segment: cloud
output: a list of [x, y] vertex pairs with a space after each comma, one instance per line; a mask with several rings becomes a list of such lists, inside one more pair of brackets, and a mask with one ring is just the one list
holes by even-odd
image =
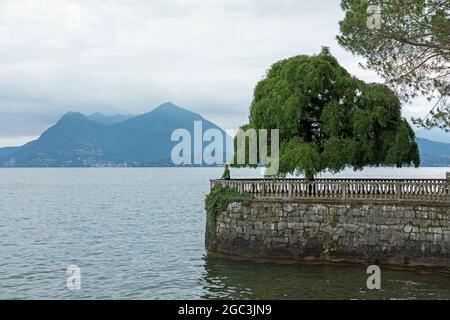
[[0, 137], [38, 135], [67, 110], [75, 110], [87, 113], [95, 112], [136, 114], [148, 111], [163, 102], [170, 100], [228, 128], [237, 127], [246, 122], [254, 87], [272, 63], [283, 58], [303, 53], [310, 54], [317, 53], [323, 45], [329, 46], [342, 64], [352, 73], [369, 81], [378, 80], [377, 76], [357, 68], [358, 60], [338, 46], [335, 39], [338, 29], [338, 22], [343, 14], [339, 8], [339, 1], [259, 0], [131, 0], [127, 1], [3, 0], [0, 4], [0, 125]]

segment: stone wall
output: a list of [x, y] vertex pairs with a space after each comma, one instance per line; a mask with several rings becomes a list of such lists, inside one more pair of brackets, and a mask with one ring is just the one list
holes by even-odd
[[260, 199], [239, 203], [231, 203], [226, 211], [214, 213], [214, 222], [207, 225], [207, 246], [209, 250], [231, 255], [250, 257], [308, 259], [418, 266], [435, 266], [450, 271], [450, 205], [418, 205], [403, 203], [392, 204], [374, 203], [307, 202], [280, 200], [264, 200]]

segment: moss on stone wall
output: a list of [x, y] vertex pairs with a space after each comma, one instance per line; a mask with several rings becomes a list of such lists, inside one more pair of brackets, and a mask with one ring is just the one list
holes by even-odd
[[217, 219], [217, 215], [221, 212], [226, 211], [229, 204], [235, 202], [244, 202], [253, 199], [252, 195], [239, 193], [236, 189], [227, 187], [215, 186], [207, 196], [205, 201], [206, 211], [206, 237], [207, 243], [214, 243], [215, 241]]

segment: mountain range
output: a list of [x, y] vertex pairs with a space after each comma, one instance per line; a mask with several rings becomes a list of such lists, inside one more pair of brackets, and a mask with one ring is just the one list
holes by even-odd
[[125, 121], [133, 117], [134, 116], [129, 115], [125, 115], [119, 114], [108, 116], [110, 115], [104, 115], [100, 113], [96, 113], [89, 115], [87, 118], [90, 120], [106, 125], [113, 125], [117, 123]]
[[433, 128], [431, 129], [421, 129], [416, 132], [416, 137], [433, 141], [437, 142], [450, 143], [450, 133], [438, 128]]
[[[87, 167], [110, 166], [172, 166], [171, 155], [172, 150], [180, 141], [171, 142], [171, 137], [174, 130], [179, 129], [186, 129], [191, 135], [192, 142], [194, 139], [194, 125], [195, 121], [201, 121], [203, 133], [209, 129], [218, 129], [226, 138], [230, 139], [222, 129], [213, 123], [194, 113], [168, 102], [147, 113], [137, 116], [125, 116], [121, 115], [107, 116], [98, 113], [88, 116], [75, 112], [66, 113], [56, 124], [47, 130], [36, 140], [17, 148], [0, 148], [0, 166], [7, 167]], [[191, 155], [194, 155], [195, 150], [192, 143]], [[206, 147], [209, 143], [202, 142], [202, 147]], [[225, 140], [222, 149], [226, 150]]]
[[[194, 124], [197, 120], [202, 122], [202, 133], [209, 129], [218, 129], [226, 138], [223, 146], [224, 150], [231, 145], [231, 139], [221, 128], [197, 114], [168, 102], [147, 113], [138, 116], [120, 115], [107, 116], [97, 113], [86, 116], [77, 112], [68, 112], [53, 126], [47, 130], [36, 140], [19, 147], [0, 148], [0, 167], [88, 167], [111, 166], [172, 166], [171, 153], [174, 146], [180, 142], [171, 142], [171, 135], [175, 129], [186, 129], [194, 140]], [[438, 132], [419, 131], [417, 141], [421, 156], [422, 166], [450, 166], [450, 143], [433, 141], [422, 137], [429, 135], [439, 136]], [[193, 156], [195, 152], [193, 145], [190, 151]], [[202, 142], [202, 149], [209, 143]], [[441, 141], [447, 136], [441, 134]]]
[[450, 167], [450, 143], [446, 143], [433, 141], [426, 139], [420, 138], [416, 139], [418, 145], [421, 159], [421, 166], [426, 167]]

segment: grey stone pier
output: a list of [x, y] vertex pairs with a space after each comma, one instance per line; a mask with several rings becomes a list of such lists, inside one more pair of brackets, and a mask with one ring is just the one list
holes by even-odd
[[300, 179], [288, 180], [233, 180], [226, 182], [212, 181], [212, 185], [220, 184], [232, 186], [241, 192], [253, 194], [253, 200], [231, 203], [225, 211], [215, 213], [207, 217], [209, 221], [207, 229], [207, 248], [212, 251], [235, 256], [248, 257], [297, 259], [384, 264], [434, 268], [450, 273], [450, 173], [446, 173], [445, 179], [375, 180], [320, 180], [309, 182]]

